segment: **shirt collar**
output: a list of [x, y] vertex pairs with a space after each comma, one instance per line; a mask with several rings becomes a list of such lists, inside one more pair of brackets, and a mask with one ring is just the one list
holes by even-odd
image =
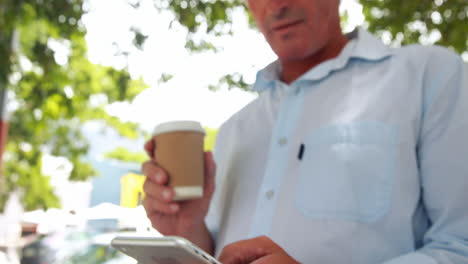
[[[367, 61], [381, 61], [393, 55], [392, 49], [386, 46], [378, 39], [362, 28], [359, 28], [347, 35], [351, 39], [342, 51], [338, 57], [326, 61], [313, 68], [300, 77], [296, 82], [305, 80], [314, 81], [320, 80], [339, 70], [344, 69], [351, 59], [359, 59]], [[281, 63], [277, 60], [270, 64], [262, 70], [257, 73], [256, 80], [252, 88], [254, 91], [261, 92], [269, 89], [275, 87], [275, 82], [279, 80], [281, 69]]]

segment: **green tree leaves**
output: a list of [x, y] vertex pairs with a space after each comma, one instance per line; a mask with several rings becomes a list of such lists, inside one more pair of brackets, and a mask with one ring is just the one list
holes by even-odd
[[117, 147], [112, 151], [105, 154], [105, 158], [112, 159], [125, 162], [139, 163], [140, 164], [144, 162], [150, 158], [143, 152], [132, 152], [127, 149], [123, 147]]
[[390, 39], [398, 44], [429, 43], [427, 36], [433, 34], [434, 39], [438, 39], [433, 43], [444, 46], [449, 47], [460, 54], [468, 50], [468, 41], [466, 28], [468, 24], [468, 5], [466, 0], [415, 0], [411, 1], [399, 0], [359, 0], [364, 7], [364, 13], [369, 24], [369, 30], [381, 36], [385, 32], [389, 32]]
[[167, 0], [168, 7], [173, 10], [178, 22], [187, 28], [189, 32], [193, 33], [200, 29], [201, 25], [206, 22], [206, 32], [208, 33], [223, 34], [222, 26], [232, 22], [232, 18], [230, 14], [234, 8], [239, 7], [246, 9], [245, 5], [246, 1], [242, 0], [220, 0], [216, 1], [202, 0]]
[[[3, 184], [2, 198], [10, 191], [20, 189], [23, 194], [23, 201], [27, 209], [46, 208], [59, 206], [59, 202], [53, 191], [49, 176], [43, 174], [42, 160], [44, 155], [50, 155], [67, 158], [73, 166], [70, 176], [70, 180], [85, 180], [98, 174], [89, 164], [83, 161], [83, 156], [88, 152], [89, 146], [81, 131], [83, 124], [91, 120], [101, 120], [124, 136], [136, 139], [141, 131], [135, 123], [122, 122], [116, 117], [110, 116], [105, 110], [105, 106], [113, 102], [132, 100], [138, 94], [147, 87], [142, 80], [132, 80], [127, 70], [117, 70], [110, 67], [92, 64], [87, 58], [84, 30], [80, 20], [84, 12], [82, 0], [55, 1], [51, 0], [0, 0], [0, 25], [3, 33], [0, 39], [0, 70], [0, 87], [13, 93], [17, 109], [11, 114], [9, 138], [4, 157]], [[136, 44], [141, 45], [145, 38], [136, 32]], [[3, 203], [5, 199], [0, 199], [0, 211]]]

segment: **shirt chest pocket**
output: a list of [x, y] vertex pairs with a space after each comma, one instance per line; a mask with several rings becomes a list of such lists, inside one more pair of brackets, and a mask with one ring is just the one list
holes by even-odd
[[306, 139], [304, 143], [304, 151], [300, 166], [296, 197], [296, 204], [298, 208], [306, 217], [316, 219], [339, 219], [366, 222], [372, 222], [389, 212], [396, 159], [396, 129], [388, 124], [377, 122], [360, 122], [355, 123], [327, 126], [312, 132]]

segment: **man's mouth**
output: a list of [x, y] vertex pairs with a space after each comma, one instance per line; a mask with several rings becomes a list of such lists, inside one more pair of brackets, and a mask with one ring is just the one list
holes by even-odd
[[272, 30], [276, 32], [284, 31], [296, 26], [303, 23], [305, 21], [301, 20], [296, 20], [294, 21], [278, 23], [274, 25], [273, 24]]

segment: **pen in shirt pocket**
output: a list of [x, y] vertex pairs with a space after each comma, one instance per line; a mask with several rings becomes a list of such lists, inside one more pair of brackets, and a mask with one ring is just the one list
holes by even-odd
[[298, 157], [297, 155], [299, 161], [301, 161], [303, 158], [305, 151], [305, 145], [303, 144], [301, 144], [299, 148], [298, 155]]

